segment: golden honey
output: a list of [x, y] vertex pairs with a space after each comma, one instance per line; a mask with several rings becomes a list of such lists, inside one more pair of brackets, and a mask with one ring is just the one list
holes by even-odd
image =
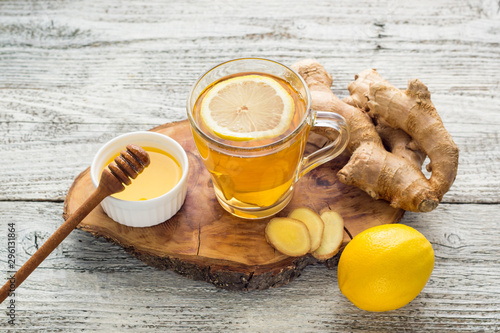
[[[150, 165], [140, 174], [134, 179], [130, 185], [126, 186], [124, 191], [111, 195], [115, 198], [128, 201], [137, 201], [153, 199], [166, 193], [176, 186], [182, 176], [182, 169], [178, 161], [170, 154], [159, 149], [150, 147], [143, 147], [150, 157]], [[106, 168], [119, 154], [115, 154], [105, 165]]]

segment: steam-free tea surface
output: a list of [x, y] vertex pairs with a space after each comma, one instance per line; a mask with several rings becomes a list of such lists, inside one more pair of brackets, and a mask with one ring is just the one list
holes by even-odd
[[[144, 262], [160, 269], [170, 269], [190, 278], [207, 281], [225, 289], [262, 289], [284, 285], [300, 274], [304, 267], [317, 261], [309, 256], [295, 258], [286, 256], [274, 250], [265, 240], [264, 230], [269, 219], [257, 220], [246, 220], [235, 217], [225, 211], [216, 200], [210, 176], [204, 167], [195, 146], [187, 120], [163, 125], [152, 130], [169, 136], [177, 141], [186, 150], [190, 165], [187, 198], [181, 210], [169, 220], [156, 226], [145, 228], [128, 227], [112, 221], [99, 206], [85, 219], [81, 222], [78, 228], [118, 244]], [[359, 189], [341, 184], [335, 175], [346, 162], [349, 156], [344, 155], [315, 169], [303, 177], [297, 184], [292, 201], [278, 216], [285, 216], [296, 207], [308, 207], [319, 213], [330, 209], [338, 212], [344, 217], [345, 227], [343, 246], [355, 235], [372, 226], [400, 221], [405, 211], [390, 207], [388, 203], [381, 200], [375, 201]], [[75, 179], [66, 197], [64, 213], [65, 218], [72, 214], [94, 190], [88, 168]], [[306, 150], [315, 150], [322, 141], [313, 135]], [[338, 255], [325, 263], [330, 267], [335, 266]]]

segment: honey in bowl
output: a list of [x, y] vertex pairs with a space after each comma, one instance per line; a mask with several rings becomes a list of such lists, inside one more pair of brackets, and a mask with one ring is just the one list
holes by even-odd
[[[139, 175], [134, 179], [130, 185], [126, 186], [124, 191], [111, 195], [115, 198], [128, 201], [139, 201], [152, 199], [160, 196], [166, 193], [176, 186], [182, 176], [182, 169], [178, 161], [170, 154], [159, 149], [150, 147], [142, 147], [149, 154], [150, 160], [150, 165]], [[110, 159], [105, 165], [106, 168], [119, 154], [117, 154]]]

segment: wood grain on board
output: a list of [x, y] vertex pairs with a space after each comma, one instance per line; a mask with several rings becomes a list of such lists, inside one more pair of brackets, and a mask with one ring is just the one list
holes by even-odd
[[[169, 136], [179, 142], [188, 154], [189, 164], [188, 192], [184, 205], [174, 217], [159, 225], [146, 228], [135, 228], [122, 225], [110, 219], [99, 207], [80, 223], [79, 228], [89, 232], [98, 237], [103, 237], [120, 245], [148, 264], [161, 269], [170, 269], [193, 279], [207, 281], [221, 288], [243, 290], [263, 289], [285, 285], [299, 275], [305, 266], [317, 262], [309, 255], [296, 258], [284, 255], [273, 249], [265, 240], [264, 230], [269, 219], [251, 220], [237, 218], [227, 212], [221, 207], [216, 199], [209, 173], [204, 167], [194, 144], [188, 120], [156, 127], [153, 131]], [[326, 210], [333, 210], [340, 213], [345, 221], [344, 246], [350, 238], [368, 227], [399, 221], [404, 214], [404, 210], [391, 208], [388, 203], [382, 200], [375, 201], [359, 189], [341, 184], [335, 173], [346, 163], [346, 156], [341, 157], [315, 169], [302, 178], [296, 185], [292, 202], [276, 216], [285, 216], [293, 209], [299, 207], [308, 207], [320, 213]], [[65, 203], [65, 218], [69, 217], [87, 198], [95, 189], [90, 178], [88, 167], [76, 179], [68, 193]], [[308, 151], [318, 149], [312, 144], [308, 144]]]

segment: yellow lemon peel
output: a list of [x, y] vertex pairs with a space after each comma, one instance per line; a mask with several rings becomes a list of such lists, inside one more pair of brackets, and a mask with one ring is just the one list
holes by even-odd
[[434, 265], [434, 253], [430, 242], [418, 231], [405, 225], [397, 224], [388, 224], [370, 228], [355, 236], [344, 249], [338, 264], [338, 281], [341, 292], [355, 305], [364, 310], [377, 312], [393, 310], [401, 307], [409, 303], [419, 294], [426, 284], [432, 272]]

